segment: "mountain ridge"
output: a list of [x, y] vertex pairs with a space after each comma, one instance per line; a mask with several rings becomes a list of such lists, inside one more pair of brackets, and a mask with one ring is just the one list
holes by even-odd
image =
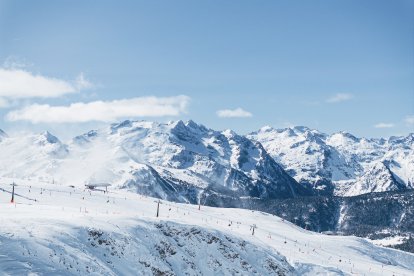
[[[115, 182], [117, 186], [132, 188], [133, 184], [144, 180], [155, 183], [154, 178], [167, 190], [180, 190], [183, 194], [185, 189], [192, 187], [191, 195], [177, 198], [194, 202], [207, 187], [213, 193], [227, 191], [227, 196], [278, 197], [291, 197], [295, 195], [318, 194], [350, 196], [373, 192], [412, 189], [414, 185], [414, 153], [414, 134], [398, 137], [392, 136], [387, 139], [359, 138], [345, 131], [328, 134], [303, 126], [278, 129], [268, 126], [244, 136], [229, 129], [222, 131], [213, 130], [191, 120], [185, 122], [181, 120], [162, 123], [139, 120], [126, 120], [98, 130], [92, 130], [77, 136], [65, 144], [49, 132], [28, 135], [21, 137], [8, 136], [4, 131], [0, 132], [0, 146], [7, 153], [0, 161], [3, 167], [3, 176], [10, 176], [21, 169], [23, 177], [36, 177], [66, 183], [70, 172], [81, 175], [82, 169], [80, 165], [73, 163], [83, 163], [84, 168], [89, 167], [91, 174], [75, 181], [87, 182], [94, 181]], [[21, 161], [25, 159], [42, 164], [49, 168], [45, 170], [33, 166], [27, 169]], [[77, 167], [77, 171], [69, 168], [60, 168], [64, 165]], [[19, 166], [13, 167], [7, 164], [10, 160]], [[14, 150], [7, 148], [17, 145]]]
[[[180, 120], [166, 123], [127, 120], [98, 130], [93, 130], [73, 138], [69, 143], [65, 144], [48, 132], [21, 137], [11, 137], [0, 143], [0, 148], [9, 153], [0, 158], [0, 164], [3, 168], [1, 175], [7, 177], [13, 176], [52, 180], [65, 185], [80, 185], [91, 182], [107, 182], [121, 188], [127, 188], [162, 198], [197, 203], [204, 191], [225, 196], [239, 197], [280, 198], [309, 194], [310, 192], [299, 184], [290, 176], [269, 156], [260, 143], [250, 140], [231, 131], [216, 131], [190, 121], [184, 122]], [[32, 159], [31, 164], [21, 161]]]
[[[399, 137], [393, 136], [387, 139], [359, 138], [347, 132], [337, 132], [330, 135], [304, 127], [277, 129], [270, 127], [266, 127], [246, 135], [250, 139], [259, 141], [275, 160], [284, 167], [286, 171], [300, 183], [310, 184], [313, 189], [318, 190], [325, 194], [330, 194], [346, 196], [350, 196], [373, 192], [388, 191], [398, 189], [412, 189], [414, 176], [412, 172], [414, 159], [410, 158], [414, 153], [413, 133]], [[384, 173], [388, 170], [388, 179], [377, 178], [372, 181], [377, 183], [370, 185], [366, 180], [372, 176], [371, 168], [383, 166]], [[393, 181], [392, 186], [387, 182]], [[357, 185], [361, 189], [354, 189]]]

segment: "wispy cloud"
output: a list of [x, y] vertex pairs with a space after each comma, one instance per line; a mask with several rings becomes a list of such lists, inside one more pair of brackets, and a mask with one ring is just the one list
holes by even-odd
[[409, 115], [411, 116], [406, 116], [405, 120], [405, 124], [406, 123], [409, 125], [414, 125], [414, 115]]
[[353, 95], [352, 94], [342, 93], [338, 93], [334, 95], [326, 100], [327, 103], [337, 103], [347, 101], [352, 99], [353, 97]]
[[68, 81], [56, 78], [39, 75], [20, 68], [0, 68], [0, 97], [4, 99], [13, 99], [36, 98], [56, 98], [67, 94], [76, 93], [82, 90], [92, 88], [93, 84], [84, 77], [83, 72], [78, 76], [75, 81]]
[[124, 118], [145, 117], [177, 116], [185, 112], [190, 100], [188, 96], [181, 95], [173, 97], [141, 97], [109, 101], [97, 101], [86, 103], [82, 102], [74, 103], [68, 106], [51, 106], [47, 104], [33, 104], [20, 109], [9, 112], [6, 116], [7, 121], [28, 121], [34, 123], [78, 123], [94, 121], [110, 122]]
[[218, 110], [216, 113], [218, 117], [225, 118], [245, 118], [254, 116], [249, 112], [241, 108], [237, 108], [235, 109], [230, 109]]
[[77, 77], [75, 81], [75, 85], [78, 90], [90, 89], [95, 87], [95, 85], [87, 79], [85, 77], [83, 73], [81, 72]]
[[379, 124], [375, 124], [374, 127], [377, 128], [393, 128], [394, 126], [394, 124], [392, 123], [377, 123]]
[[8, 56], [5, 60], [2, 67], [8, 69], [22, 69], [32, 67], [33, 65], [26, 60], [18, 56], [15, 56], [11, 55], [13, 56]]

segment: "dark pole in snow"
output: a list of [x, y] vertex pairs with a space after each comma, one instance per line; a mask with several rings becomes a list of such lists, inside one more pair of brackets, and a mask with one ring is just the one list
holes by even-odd
[[15, 189], [16, 184], [13, 182], [14, 183], [10, 185], [12, 185], [12, 194], [11, 203], [14, 203], [14, 199]]
[[255, 231], [256, 227], [257, 228], [256, 224], [254, 224], [251, 226], [252, 230], [252, 235], [254, 235]]
[[159, 217], [159, 212], [160, 200], [158, 200], [157, 205], [157, 210], [156, 217]]
[[201, 210], [201, 203], [203, 195], [203, 193], [201, 193], [199, 199], [199, 203], [198, 210]]

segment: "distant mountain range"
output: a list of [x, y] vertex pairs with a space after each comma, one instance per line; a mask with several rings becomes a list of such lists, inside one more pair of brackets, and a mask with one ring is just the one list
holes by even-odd
[[28, 136], [4, 138], [0, 144], [0, 149], [3, 153], [0, 158], [1, 176], [35, 179], [67, 185], [81, 185], [85, 183], [102, 182], [110, 183], [120, 188], [125, 188], [148, 195], [176, 201], [197, 203], [201, 197], [216, 194], [234, 197], [287, 198], [311, 193], [288, 175], [283, 168], [270, 157], [260, 143], [252, 141], [229, 130], [221, 132], [208, 129], [191, 121], [187, 122], [178, 121], [165, 124], [141, 121], [125, 121], [100, 130], [94, 130], [74, 138], [67, 144], [62, 143], [58, 138], [47, 132]]
[[413, 189], [414, 185], [414, 133], [404, 137], [391, 137], [387, 139], [374, 139], [358, 138], [349, 133], [341, 132], [329, 135], [304, 127], [297, 127], [281, 129], [276, 129], [269, 127], [264, 127], [258, 131], [251, 133], [246, 137], [260, 142], [269, 154], [296, 180], [300, 183], [326, 195], [353, 196], [373, 192], [396, 191], [400, 190]]
[[358, 138], [348, 133], [342, 132], [329, 135], [304, 127], [277, 129], [266, 127], [243, 137], [230, 130], [214, 131], [192, 121], [179, 121], [164, 123], [128, 120], [99, 130], [93, 130], [75, 137], [66, 144], [48, 132], [15, 137], [10, 137], [0, 129], [0, 176], [9, 177], [28, 178], [65, 185], [79, 185], [96, 182], [108, 182], [119, 188], [126, 188], [137, 192], [170, 200], [196, 203], [202, 198], [213, 194], [225, 197], [245, 197], [266, 199], [285, 198], [312, 195], [327, 195], [352, 196], [373, 192], [394, 191], [412, 189], [414, 185], [414, 133], [404, 137], [392, 137], [388, 139], [372, 139]]

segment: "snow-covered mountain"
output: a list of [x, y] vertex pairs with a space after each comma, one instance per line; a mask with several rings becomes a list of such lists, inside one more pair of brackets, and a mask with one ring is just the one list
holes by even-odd
[[[12, 136], [0, 131], [0, 177], [7, 177], [12, 181], [49, 185], [80, 188], [87, 183], [110, 183], [115, 188], [172, 201], [196, 203], [200, 202], [209, 206], [238, 207], [263, 211], [279, 215], [303, 227], [317, 231], [336, 231], [366, 237], [376, 237], [384, 231], [392, 232], [387, 238], [401, 237], [410, 242], [408, 238], [414, 232], [412, 224], [406, 222], [412, 215], [412, 198], [398, 193], [391, 196], [400, 199], [384, 220], [383, 212], [379, 212], [368, 226], [364, 225], [364, 231], [358, 232], [359, 226], [370, 216], [375, 202], [390, 205], [391, 199], [378, 197], [374, 199], [331, 197], [332, 194], [350, 196], [373, 192], [400, 191], [413, 188], [414, 158], [414, 135], [384, 139], [371, 139], [357, 138], [345, 132], [329, 135], [303, 127], [298, 127], [278, 130], [267, 126], [245, 137], [237, 134], [230, 130], [216, 131], [190, 121], [186, 122], [180, 121], [161, 123], [142, 121], [126, 121], [74, 137], [70, 142], [63, 142], [49, 132]], [[314, 198], [315, 191], [326, 196]]]
[[8, 137], [8, 136], [4, 131], [0, 129], [0, 141], [7, 137]]
[[170, 200], [196, 202], [208, 196], [233, 197], [286, 198], [313, 193], [332, 195], [351, 196], [365, 193], [411, 189], [414, 185], [414, 133], [404, 137], [392, 137], [388, 139], [374, 139], [358, 138], [346, 132], [341, 132], [329, 135], [304, 127], [277, 129], [265, 127], [244, 137], [230, 130], [216, 131], [190, 121], [178, 121], [166, 123], [129, 120], [77, 136], [68, 143], [64, 143], [48, 132], [8, 137], [4, 132], [0, 131], [0, 176], [27, 178], [76, 186], [96, 182], [107, 182], [119, 187]]
[[325, 235], [304, 230], [279, 217], [260, 212], [240, 209], [216, 208], [186, 204], [161, 201], [158, 218], [156, 217], [157, 203], [156, 199], [121, 190], [110, 189], [108, 194], [99, 190], [89, 191], [82, 188], [43, 183], [33, 180], [12, 179], [0, 178], [0, 184], [17, 181], [15, 204], [10, 204], [10, 185], [1, 185], [0, 198], [0, 275], [237, 275], [405, 275], [412, 275], [414, 268], [414, 254], [376, 246], [366, 239]]
[[392, 137], [388, 139], [374, 139], [358, 138], [346, 132], [341, 132], [329, 135], [304, 127], [296, 127], [281, 129], [275, 129], [271, 127], [264, 127], [259, 130], [248, 135], [250, 139], [260, 142], [270, 155], [294, 178], [305, 186], [309, 185], [322, 193], [349, 196], [357, 195], [366, 193], [410, 189], [414, 188], [414, 133], [404, 137]]
[[94, 130], [76, 137], [69, 144], [63, 144], [58, 138], [47, 132], [40, 134], [17, 137], [10, 137], [0, 142], [0, 152], [5, 153], [0, 156], [1, 176], [38, 179], [45, 181], [77, 186], [87, 183], [106, 182], [122, 188], [127, 188], [145, 194], [176, 201], [196, 203], [202, 198], [212, 194], [221, 196], [271, 198], [286, 198], [304, 194], [308, 192], [291, 177], [269, 156], [260, 143], [252, 141], [229, 130], [220, 132], [209, 129], [192, 121], [185, 122], [179, 121], [163, 124], [144, 121], [126, 121], [98, 130]]

